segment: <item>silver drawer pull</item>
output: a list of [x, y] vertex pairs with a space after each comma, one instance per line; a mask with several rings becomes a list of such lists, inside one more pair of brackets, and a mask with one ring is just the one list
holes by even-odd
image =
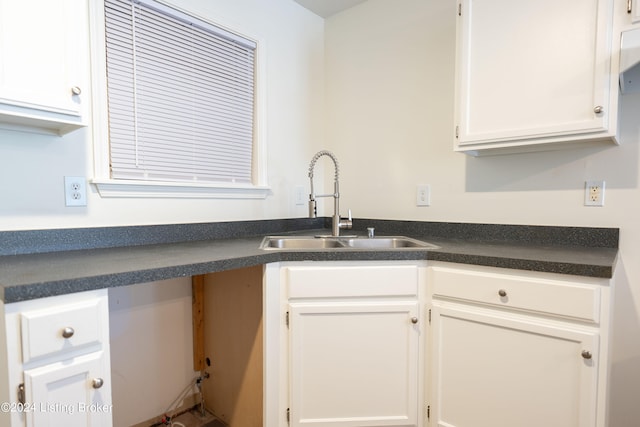
[[94, 378], [92, 382], [92, 386], [94, 389], [98, 389], [102, 387], [104, 384], [104, 382], [102, 378]]
[[413, 324], [417, 324], [418, 323], [418, 319], [417, 317], [413, 317], [412, 316], [411, 321]]
[[76, 95], [80, 95], [82, 91], [81, 92], [81, 88], [77, 86], [73, 86], [71, 89], [72, 94], [78, 96]]
[[73, 328], [71, 327], [66, 327], [62, 330], [62, 334], [63, 338], [67, 339], [72, 337], [73, 336], [75, 332]]
[[587, 350], [583, 350], [581, 354], [584, 359], [588, 359], [587, 360], [592, 358], [592, 354], [588, 351]]
[[507, 295], [507, 294], [506, 290], [502, 289], [501, 288], [498, 292], [498, 295], [501, 297], [506, 297]]

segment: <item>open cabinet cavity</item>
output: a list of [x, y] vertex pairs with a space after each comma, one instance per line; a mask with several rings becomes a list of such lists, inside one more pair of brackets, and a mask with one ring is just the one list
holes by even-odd
[[248, 268], [218, 272], [193, 277], [192, 289], [193, 299], [194, 369], [209, 375], [202, 383], [205, 408], [229, 426], [256, 427], [263, 427], [263, 315], [262, 266]]

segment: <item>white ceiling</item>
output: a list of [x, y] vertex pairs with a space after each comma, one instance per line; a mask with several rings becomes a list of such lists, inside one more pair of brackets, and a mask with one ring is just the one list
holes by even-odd
[[362, 3], [368, 0], [293, 0], [321, 17], [325, 18], [361, 3]]

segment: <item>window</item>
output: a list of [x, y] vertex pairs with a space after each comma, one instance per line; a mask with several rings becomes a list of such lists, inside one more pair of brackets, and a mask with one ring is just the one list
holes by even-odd
[[108, 119], [109, 183], [145, 183], [151, 187], [176, 185], [182, 189], [189, 187], [259, 188], [260, 180], [255, 171], [256, 42], [152, 0], [104, 0]]

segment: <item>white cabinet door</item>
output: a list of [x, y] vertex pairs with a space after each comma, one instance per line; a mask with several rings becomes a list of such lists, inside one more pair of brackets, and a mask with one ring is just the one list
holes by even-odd
[[599, 354], [599, 338], [597, 330], [565, 323], [468, 306], [434, 301], [432, 310], [433, 348], [432, 420], [435, 426], [460, 427], [592, 427], [596, 425], [596, 403]]
[[617, 91], [611, 76], [613, 68], [610, 60], [613, 4], [613, 0], [542, 0], [514, 3], [509, 0], [460, 0], [457, 27], [456, 100], [456, 124], [455, 149], [475, 154], [508, 149], [532, 150], [557, 148], [560, 143], [579, 141], [611, 140], [616, 137]]
[[290, 303], [290, 421], [292, 427], [309, 425], [318, 426], [364, 427], [371, 426], [418, 426], [418, 393], [419, 317], [417, 301], [399, 302], [363, 302], [332, 302]]
[[[20, 302], [4, 305], [4, 324], [6, 340], [5, 358], [0, 357], [0, 376], [9, 380], [3, 384], [0, 380], [0, 395], [7, 396], [6, 401], [18, 408], [25, 402], [24, 410], [0, 413], [0, 425], [17, 427], [32, 426], [94, 426], [107, 427], [112, 426], [108, 305], [108, 289], [68, 294]], [[102, 385], [93, 383], [93, 379], [102, 379]], [[19, 388], [23, 390], [22, 397], [18, 392]]]
[[27, 409], [27, 427], [55, 427], [62, 426], [69, 427], [110, 426], [112, 409], [109, 379], [109, 369], [102, 352], [96, 352], [88, 355], [24, 371]]
[[640, 1], [638, 0], [632, 0], [631, 9], [630, 11], [629, 11], [631, 15], [632, 23], [635, 23], [640, 22]]
[[89, 91], [86, 82], [88, 29], [87, 2], [82, 0], [44, 0], [28, 1], [0, 0], [0, 124], [5, 127], [12, 125], [38, 128], [57, 133], [64, 133], [84, 125], [82, 100]]

